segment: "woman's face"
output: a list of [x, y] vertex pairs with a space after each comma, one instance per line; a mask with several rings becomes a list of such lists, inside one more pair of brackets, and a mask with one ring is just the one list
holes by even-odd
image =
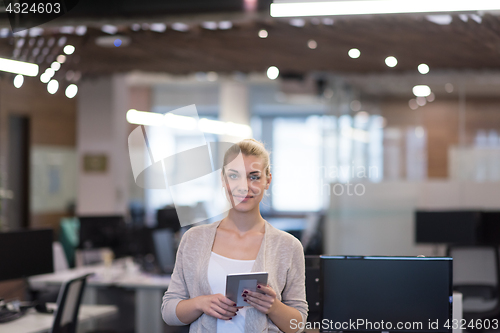
[[240, 154], [241, 158], [235, 158], [225, 166], [225, 174], [222, 179], [223, 185], [226, 190], [226, 195], [231, 203], [232, 207], [239, 211], [248, 211], [258, 206], [264, 194], [264, 190], [268, 189], [272, 176], [266, 177], [264, 169], [264, 165], [262, 159], [256, 156], [249, 156]]

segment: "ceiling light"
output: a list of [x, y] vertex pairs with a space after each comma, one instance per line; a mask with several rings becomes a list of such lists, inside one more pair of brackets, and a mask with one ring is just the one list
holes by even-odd
[[261, 29], [263, 30], [261, 30], [258, 32], [258, 36], [261, 38], [267, 38], [268, 36], [268, 34], [267, 30]]
[[445, 87], [446, 92], [451, 93], [454, 91], [454, 87], [453, 84], [449, 83], [447, 83], [446, 82]]
[[164, 120], [163, 121], [166, 126], [173, 128], [181, 129], [186, 130], [192, 130], [196, 129], [197, 121], [194, 117], [178, 115], [170, 113], [166, 113], [164, 116]]
[[57, 61], [58, 62], [62, 64], [66, 61], [66, 56], [64, 55], [58, 55], [56, 59]]
[[48, 76], [52, 77], [56, 74], [55, 73], [54, 69], [53, 69], [49, 67], [49, 68], [46, 69], [45, 72]]
[[45, 73], [43, 73], [40, 77], [41, 82], [44, 83], [48, 83], [50, 81], [51, 77], [49, 74]]
[[350, 57], [354, 59], [359, 58], [361, 53], [360, 52], [358, 49], [354, 48], [353, 48], [348, 51], [349, 58]]
[[143, 125], [155, 126], [159, 126], [163, 124], [164, 120], [164, 115], [159, 113], [149, 112], [138, 111], [134, 109], [127, 110], [126, 118], [129, 123]]
[[429, 86], [425, 85], [415, 85], [412, 90], [414, 95], [418, 97], [426, 97], [430, 95], [431, 94], [431, 90]]
[[57, 80], [50, 80], [50, 81], [47, 86], [47, 91], [51, 94], [55, 94], [57, 91], [59, 87], [59, 84]]
[[65, 93], [66, 97], [71, 98], [75, 97], [78, 91], [78, 87], [74, 84], [69, 84], [65, 91]]
[[439, 25], [449, 25], [452, 21], [453, 19], [451, 15], [427, 15], [426, 18], [429, 21]]
[[165, 31], [167, 27], [166, 26], [164, 23], [152, 23], [150, 26], [150, 30], [153, 31], [161, 33]]
[[75, 32], [77, 35], [81, 36], [85, 34], [87, 30], [87, 27], [83, 25], [76, 27]]
[[63, 50], [67, 55], [70, 55], [74, 53], [75, 49], [75, 47], [71, 45], [66, 45]]
[[36, 64], [8, 59], [0, 58], [0, 71], [3, 71], [11, 73], [24, 75], [29, 76], [38, 76], [39, 66]]
[[396, 66], [398, 62], [396, 58], [394, 56], [390, 56], [385, 59], [386, 66], [387, 65], [389, 67], [394, 67]]
[[316, 49], [317, 47], [317, 43], [316, 41], [311, 39], [312, 40], [309, 40], [307, 44], [310, 49]]
[[426, 64], [421, 64], [418, 66], [418, 70], [421, 74], [425, 74], [429, 73], [429, 69], [430, 70], [428, 65]]
[[420, 106], [425, 106], [427, 102], [426, 98], [424, 97], [420, 97], [422, 96], [416, 98], [416, 103]]
[[305, 26], [305, 21], [302, 19], [291, 19], [289, 22], [290, 25], [297, 27], [301, 27]]
[[221, 121], [214, 120], [210, 120], [206, 118], [203, 118], [199, 120], [198, 125], [199, 129], [204, 132], [216, 134], [225, 134], [227, 130], [226, 127], [226, 123]]
[[24, 79], [23, 75], [19, 75], [19, 74], [15, 76], [13, 83], [16, 88], [20, 88], [23, 85]]
[[482, 22], [482, 20], [481, 16], [480, 16], [476, 14], [470, 14], [471, 19], [478, 23], [479, 24], [483, 23]]
[[115, 26], [111, 25], [103, 25], [101, 28], [102, 31], [109, 34], [115, 34], [118, 30], [119, 29]]
[[203, 28], [210, 30], [216, 30], [218, 25], [217, 24], [216, 22], [212, 21], [206, 21], [201, 24]]
[[121, 47], [127, 46], [129, 45], [131, 41], [130, 37], [122, 35], [117, 35], [109, 36], [105, 35], [107, 36], [100, 36], [95, 39], [96, 46], [97, 45], [103, 47], [118, 47], [123, 46]]
[[330, 18], [323, 18], [322, 21], [323, 24], [326, 25], [332, 25], [334, 24], [334, 20]]
[[59, 62], [55, 61], [56, 62], [52, 62], [51, 67], [54, 71], [58, 71], [60, 69], [61, 65]]
[[269, 79], [274, 80], [279, 76], [279, 69], [275, 66], [270, 66], [267, 71], [267, 75]]
[[68, 34], [72, 34], [74, 32], [75, 28], [72, 26], [62, 26], [64, 27], [60, 27], [59, 30], [60, 33]]
[[425, 0], [416, 1], [398, 0], [371, 0], [345, 1], [288, 2], [272, 3], [270, 6], [270, 13], [272, 17], [290, 17], [313, 16], [350, 15], [385, 14], [414, 13], [462, 12], [491, 11], [500, 10], [500, 1], [493, 0], [457, 1], [447, 1]]
[[227, 30], [232, 28], [232, 26], [233, 26], [231, 21], [221, 21], [220, 23], [219, 21], [218, 28], [222, 30]]
[[172, 29], [177, 31], [184, 32], [188, 31], [190, 26], [184, 23], [176, 22], [177, 23], [173, 23], [171, 27], [172, 27]]
[[131, 29], [134, 31], [139, 31], [141, 27], [141, 25], [137, 23], [131, 25]]
[[351, 110], [356, 111], [354, 112], [359, 111], [360, 111], [362, 106], [360, 101], [356, 100], [353, 100], [350, 104], [350, 106]]
[[[58, 41], [58, 45], [61, 47], [66, 43], [67, 39], [65, 36], [61, 36], [63, 37], [60, 37]], [[51, 47], [54, 42], [54, 40], [50, 39], [49, 40], [48, 46]]]

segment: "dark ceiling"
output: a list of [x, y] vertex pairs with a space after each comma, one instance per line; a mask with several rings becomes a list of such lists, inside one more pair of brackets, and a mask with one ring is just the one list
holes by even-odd
[[[56, 37], [65, 36], [76, 48], [76, 52], [70, 56], [57, 75], [63, 75], [63, 71], [76, 70], [85, 75], [97, 75], [138, 70], [148, 72], [162, 72], [177, 74], [212, 71], [221, 72], [263, 72], [271, 65], [277, 66], [282, 73], [303, 73], [315, 71], [354, 73], [392, 73], [415, 71], [420, 62], [428, 64], [432, 70], [461, 69], [500, 69], [500, 18], [492, 15], [483, 15], [481, 24], [470, 18], [465, 22], [456, 15], [450, 25], [439, 25], [429, 21], [425, 18], [408, 15], [389, 15], [335, 19], [333, 25], [324, 25], [320, 19], [306, 19], [303, 27], [291, 26], [288, 19], [275, 19], [259, 16], [254, 19], [237, 22], [228, 30], [210, 30], [200, 27], [201, 22], [190, 24], [189, 32], [174, 31], [168, 23], [165, 32], [146, 30], [133, 31], [130, 24], [117, 25], [118, 35], [130, 37], [129, 46], [111, 47], [106, 48], [96, 45], [96, 38], [100, 36], [110, 36], [96, 27], [89, 27], [83, 37], [72, 34], [63, 35], [54, 27], [45, 30], [30, 46], [28, 37], [16, 58], [37, 61], [32, 53], [40, 38], [44, 38], [45, 42], [40, 42], [40, 49], [47, 48], [46, 44], [51, 35]], [[0, 56], [12, 58], [15, 44], [19, 37], [0, 38]], [[395, 56], [399, 62], [395, 68], [388, 68], [383, 60], [390, 55]], [[357, 59], [348, 58], [347, 52], [351, 48], [358, 48], [361, 52], [361, 57]], [[47, 52], [54, 55], [62, 53], [56, 42]], [[259, 29], [266, 29], [270, 35], [266, 39], [258, 38]], [[310, 38], [317, 42], [317, 49], [309, 49], [307, 45]], [[41, 72], [49, 65], [46, 58], [41, 67]]]

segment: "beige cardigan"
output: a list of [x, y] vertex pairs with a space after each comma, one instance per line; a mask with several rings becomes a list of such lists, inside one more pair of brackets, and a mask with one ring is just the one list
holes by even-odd
[[[168, 289], [164, 295], [161, 309], [163, 320], [169, 325], [174, 326], [187, 325], [178, 319], [176, 312], [177, 304], [182, 300], [212, 294], [207, 275], [209, 260], [219, 221], [210, 224], [197, 226], [190, 229], [184, 234], [180, 242], [176, 258], [176, 263]], [[266, 221], [264, 237], [253, 267], [252, 272], [264, 271], [269, 273], [268, 283], [277, 294], [277, 298], [287, 305], [296, 308], [301, 314], [304, 323], [307, 317], [308, 308], [305, 291], [305, 263], [302, 245], [295, 237], [288, 233], [277, 229]], [[277, 326], [264, 314], [253, 308], [249, 307], [246, 313], [245, 332], [281, 332]], [[189, 332], [216, 332], [216, 318], [203, 313], [198, 319], [191, 323]]]

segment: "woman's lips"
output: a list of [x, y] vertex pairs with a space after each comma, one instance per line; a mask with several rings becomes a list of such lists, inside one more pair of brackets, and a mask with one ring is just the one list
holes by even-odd
[[250, 199], [254, 197], [252, 196], [244, 196], [246, 197], [240, 196], [234, 196], [240, 200], [238, 201], [245, 202], [249, 200]]

